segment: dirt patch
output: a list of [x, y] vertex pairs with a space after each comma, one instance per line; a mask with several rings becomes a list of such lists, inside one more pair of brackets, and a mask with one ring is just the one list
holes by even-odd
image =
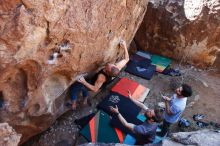
[[[168, 95], [172, 95], [174, 91], [175, 87], [177, 87], [183, 82], [188, 84], [192, 86], [194, 92], [192, 97], [188, 98], [187, 107], [183, 115], [184, 119], [185, 118], [192, 122], [190, 128], [184, 129], [180, 129], [176, 124], [172, 127], [171, 132], [186, 131], [190, 131], [199, 129], [193, 121], [192, 116], [195, 114], [204, 114], [205, 116], [204, 121], [207, 122], [213, 121], [214, 122], [220, 123], [220, 114], [218, 114], [220, 111], [220, 97], [219, 99], [220, 91], [220, 75], [212, 71], [205, 71], [194, 68], [190, 66], [181, 67], [181, 71], [185, 73], [180, 77], [172, 77], [160, 74], [155, 74], [153, 78], [149, 81], [129, 74], [125, 72], [120, 73], [120, 77], [126, 77], [130, 79], [135, 80], [141, 84], [151, 89], [151, 90], [145, 102], [145, 104], [152, 108], [160, 102], [162, 101], [160, 94], [161, 93]], [[76, 112], [69, 111], [59, 118], [48, 130], [37, 136], [33, 138], [22, 146], [39, 146], [70, 145], [78, 145], [87, 142], [81, 137], [79, 137], [79, 131], [78, 127], [74, 124], [74, 120], [89, 114], [89, 113], [96, 112], [96, 108], [95, 108], [99, 101], [105, 97], [109, 92], [108, 90], [116, 83], [118, 79], [116, 79], [107, 89], [101, 92], [96, 95], [91, 95], [92, 106], [83, 107], [78, 104], [78, 111]], [[207, 128], [213, 128], [211, 125]]]

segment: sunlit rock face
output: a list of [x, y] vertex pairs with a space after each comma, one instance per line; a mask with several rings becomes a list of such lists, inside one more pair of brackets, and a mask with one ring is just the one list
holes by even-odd
[[30, 137], [48, 128], [54, 121], [58, 117], [66, 111], [64, 104], [66, 90], [74, 80], [75, 76], [83, 72], [91, 72], [107, 62], [113, 62], [122, 57], [123, 50], [118, 47], [120, 38], [124, 38], [128, 44], [131, 42], [143, 18], [146, 11], [148, 0], [46, 0], [1, 0], [0, 9], [0, 116], [0, 122], [8, 122], [17, 132], [22, 134], [22, 143]]
[[206, 67], [212, 65], [216, 59], [217, 53], [220, 49], [220, 4], [218, 0], [184, 0], [150, 0], [148, 5], [148, 9], [143, 21], [135, 37], [136, 45], [140, 48], [144, 50], [174, 58], [175, 59], [180, 60], [202, 67]]

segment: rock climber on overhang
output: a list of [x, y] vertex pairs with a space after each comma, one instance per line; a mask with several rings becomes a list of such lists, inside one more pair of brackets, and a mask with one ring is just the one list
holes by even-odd
[[75, 110], [77, 105], [76, 103], [77, 97], [79, 92], [82, 92], [82, 97], [83, 95], [84, 100], [83, 104], [85, 105], [87, 104], [88, 94], [88, 90], [95, 92], [98, 92], [100, 88], [104, 88], [112, 79], [112, 77], [115, 77], [119, 75], [121, 69], [126, 65], [129, 60], [129, 56], [128, 51], [126, 44], [127, 43], [123, 40], [121, 40], [119, 44], [121, 49], [122, 47], [124, 50], [124, 59], [123, 59], [116, 63], [108, 63], [104, 66], [102, 68], [99, 72], [95, 74], [95, 76], [91, 79], [86, 79], [82, 76], [72, 85], [70, 89], [72, 104], [72, 109]]

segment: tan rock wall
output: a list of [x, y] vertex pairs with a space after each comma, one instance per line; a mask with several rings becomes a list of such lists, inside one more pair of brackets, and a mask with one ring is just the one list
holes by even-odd
[[123, 51], [118, 47], [119, 39], [124, 38], [128, 44], [131, 42], [145, 14], [148, 0], [1, 0], [0, 11], [0, 86], [1, 98], [4, 102], [3, 106], [0, 110], [0, 121], [7, 122], [14, 127], [17, 132], [23, 134], [22, 142], [26, 140], [30, 137], [46, 129], [59, 116], [66, 111], [64, 104], [66, 91], [64, 92], [74, 80], [75, 76], [80, 73], [93, 71], [107, 62], [111, 61], [113, 62], [122, 57]]
[[201, 0], [196, 1], [190, 0], [181, 0], [177, 1], [171, 0], [150, 0], [145, 17], [135, 37], [135, 42], [141, 49], [171, 57], [175, 59], [180, 60], [202, 67], [206, 67], [212, 65], [216, 59], [217, 53], [220, 49], [220, 4], [218, 0], [205, 1]]

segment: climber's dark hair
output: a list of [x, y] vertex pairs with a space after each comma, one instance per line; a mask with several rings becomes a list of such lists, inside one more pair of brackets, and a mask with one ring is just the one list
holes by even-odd
[[182, 96], [187, 97], [188, 97], [192, 96], [192, 92], [193, 94], [192, 90], [191, 86], [190, 86], [186, 84], [182, 84], [182, 93], [181, 91]]

